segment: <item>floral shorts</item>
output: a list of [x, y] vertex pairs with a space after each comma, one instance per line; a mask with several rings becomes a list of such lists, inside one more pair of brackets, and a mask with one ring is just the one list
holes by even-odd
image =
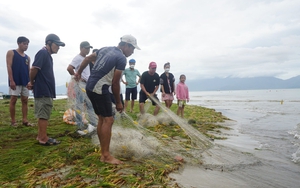
[[186, 100], [178, 100], [177, 103], [179, 107], [185, 106], [186, 104]]
[[172, 100], [170, 101], [174, 100], [173, 94], [165, 94], [164, 96], [162, 95], [161, 99], [162, 97], [162, 101], [168, 100]]

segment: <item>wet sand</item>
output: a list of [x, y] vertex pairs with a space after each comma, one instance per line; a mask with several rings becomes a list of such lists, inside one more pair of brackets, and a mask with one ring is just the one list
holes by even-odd
[[233, 121], [225, 124], [233, 129], [229, 131], [222, 130], [222, 135], [229, 138], [226, 140], [216, 140], [214, 147], [203, 153], [203, 164], [198, 166], [186, 164], [179, 172], [173, 173], [169, 176], [175, 179], [178, 184], [182, 187], [191, 188], [213, 187], [222, 188], [233, 188], [237, 187], [250, 188], [256, 187], [271, 188], [300, 188], [300, 169], [299, 164], [295, 164], [291, 161], [278, 158], [272, 155], [272, 152], [258, 149], [260, 144], [246, 135], [240, 134], [236, 123]]

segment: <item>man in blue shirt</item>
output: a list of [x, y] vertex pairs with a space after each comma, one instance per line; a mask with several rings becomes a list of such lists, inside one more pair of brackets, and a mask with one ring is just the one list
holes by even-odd
[[122, 112], [123, 106], [121, 102], [120, 93], [120, 81], [122, 73], [125, 68], [126, 64], [126, 58], [133, 54], [134, 49], [141, 49], [137, 46], [137, 42], [134, 36], [128, 35], [124, 35], [119, 43], [117, 47], [106, 47], [102, 48], [96, 52], [86, 57], [81, 64], [79, 70], [76, 72], [75, 77], [76, 81], [81, 79], [81, 74], [84, 69], [90, 62], [95, 61], [93, 68], [92, 68], [90, 76], [87, 82], [86, 89], [87, 94], [91, 101], [95, 112], [98, 116], [98, 123], [97, 132], [100, 143], [101, 149], [101, 156], [100, 160], [107, 163], [114, 164], [121, 164], [121, 161], [113, 157], [110, 153], [109, 148], [111, 137], [111, 132], [112, 126], [114, 121], [112, 113], [112, 103], [109, 91], [109, 87], [111, 86], [112, 90], [115, 100], [116, 109], [118, 112]]
[[[134, 107], [134, 103], [137, 98], [137, 85], [139, 84], [141, 75], [140, 74], [138, 70], [134, 68], [136, 63], [135, 59], [130, 59], [129, 62], [129, 68], [125, 69], [123, 73], [123, 74], [125, 77], [125, 82], [122, 78], [122, 82], [126, 85], [125, 100], [125, 105], [124, 107], [125, 113], [127, 108], [128, 102], [130, 99], [130, 94], [131, 96], [131, 101], [130, 112], [132, 112]], [[136, 78], [136, 77], [139, 77], [138, 82]]]
[[15, 117], [15, 106], [19, 95], [21, 96], [22, 108], [22, 112], [23, 120], [22, 118], [23, 125], [28, 126], [34, 126], [28, 122], [27, 118], [28, 108], [28, 100], [29, 92], [26, 86], [29, 81], [30, 58], [25, 52], [28, 48], [29, 43], [29, 39], [23, 36], [17, 38], [18, 49], [14, 50], [8, 50], [6, 57], [8, 75], [9, 83], [9, 94], [11, 95], [9, 108], [10, 112], [11, 120], [11, 126], [17, 127], [17, 123]]
[[53, 60], [51, 55], [57, 53], [61, 46], [65, 46], [65, 43], [61, 42], [59, 37], [54, 34], [50, 34], [46, 37], [45, 42], [46, 46], [39, 50], [35, 56], [35, 59], [30, 70], [30, 80], [27, 86], [29, 89], [33, 89], [35, 105], [35, 115], [38, 120], [38, 134], [37, 139], [41, 145], [46, 145], [44, 146], [60, 144], [60, 142], [55, 139], [47, 137], [47, 132], [48, 120], [50, 116], [53, 105], [53, 98], [56, 98], [55, 83], [53, 68]]

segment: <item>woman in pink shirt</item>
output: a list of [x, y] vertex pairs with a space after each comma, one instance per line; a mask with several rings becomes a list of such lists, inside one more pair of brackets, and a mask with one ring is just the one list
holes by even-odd
[[189, 93], [187, 85], [185, 85], [186, 76], [182, 74], [181, 76], [180, 74], [180, 81], [177, 85], [176, 90], [177, 102], [178, 106], [177, 115], [179, 115], [180, 114], [183, 119], [184, 109], [184, 107], [189, 100]]

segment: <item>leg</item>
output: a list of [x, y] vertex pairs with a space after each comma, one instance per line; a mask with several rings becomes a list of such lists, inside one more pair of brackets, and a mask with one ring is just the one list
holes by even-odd
[[130, 112], [133, 112], [134, 106], [134, 102], [136, 101], [132, 100], [131, 101], [131, 108]]
[[109, 149], [111, 137], [111, 133], [112, 125], [114, 121], [112, 116], [108, 117], [103, 117], [99, 115], [98, 118], [99, 118], [97, 131], [100, 144], [101, 148], [101, 156], [100, 160], [103, 162], [109, 163], [112, 164], [122, 164], [123, 162], [115, 158], [110, 154]]
[[144, 103], [139, 103], [140, 113], [143, 114], [145, 113], [144, 107]]
[[173, 101], [171, 99], [169, 102], [169, 108], [171, 108]]
[[15, 113], [15, 107], [17, 100], [17, 96], [13, 96], [13, 94], [10, 99], [10, 103], [9, 110], [10, 110], [11, 122], [12, 126], [15, 122], [16, 124]]
[[28, 122], [27, 118], [28, 108], [28, 97], [26, 96], [21, 96], [22, 108], [22, 113], [23, 117], [22, 121], [23, 123], [27, 123]]
[[156, 105], [155, 109], [153, 114], [154, 114], [155, 117], [158, 113], [160, 109], [159, 105]]
[[125, 100], [124, 110], [126, 113], [127, 110], [128, 100]]
[[179, 115], [180, 109], [179, 108], [181, 107], [178, 107], [177, 112], [178, 117]]
[[135, 100], [137, 99], [137, 87], [133, 88], [132, 87], [131, 101], [131, 112], [133, 112]]
[[38, 121], [38, 139], [40, 143], [46, 143], [48, 140], [47, 131], [48, 121], [47, 119], [39, 118]]
[[181, 111], [181, 117], [184, 118], [184, 108], [185, 106], [183, 104]]
[[166, 100], [165, 103], [166, 107], [169, 108], [170, 108], [170, 100]]

